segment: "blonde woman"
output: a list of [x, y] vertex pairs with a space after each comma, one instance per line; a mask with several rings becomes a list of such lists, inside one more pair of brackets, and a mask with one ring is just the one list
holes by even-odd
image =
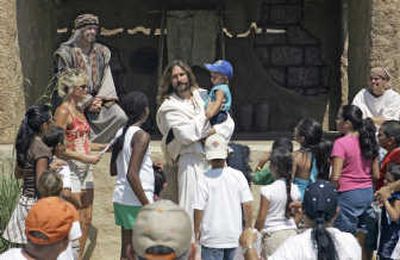
[[74, 69], [69, 69], [60, 74], [58, 84], [58, 95], [63, 98], [63, 103], [55, 110], [55, 120], [57, 125], [65, 130], [65, 142], [66, 148], [61, 157], [66, 160], [71, 171], [71, 189], [72, 197], [79, 202], [79, 209], [82, 234], [80, 241], [81, 255], [83, 254], [92, 218], [92, 209], [94, 193], [93, 191], [94, 185], [93, 186], [92, 164], [96, 164], [100, 159], [100, 154], [91, 154], [91, 149], [101, 149], [100, 145], [91, 144], [90, 139], [90, 127], [80, 106], [81, 103], [85, 98], [87, 94], [87, 84], [88, 80], [86, 74], [80, 70]]

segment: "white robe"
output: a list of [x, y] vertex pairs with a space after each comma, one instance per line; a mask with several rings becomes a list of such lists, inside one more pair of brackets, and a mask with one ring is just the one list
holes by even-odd
[[352, 104], [360, 108], [363, 113], [363, 118], [382, 117], [386, 120], [400, 120], [400, 94], [395, 91], [391, 89], [386, 90], [382, 96], [378, 97], [373, 96], [367, 89], [361, 89], [356, 95], [353, 100]]
[[[192, 99], [180, 99], [177, 95], [173, 94], [164, 101], [157, 112], [156, 119], [158, 127], [163, 136], [161, 145], [168, 164], [177, 160], [178, 170], [178, 197], [179, 205], [186, 210], [193, 221], [193, 209], [192, 205], [197, 187], [198, 180], [202, 177], [207, 167], [203, 145], [201, 140], [206, 137], [211, 127], [205, 115], [205, 105], [202, 96], [206, 94], [204, 89], [194, 89]], [[230, 116], [226, 121], [218, 126], [214, 126], [217, 132], [225, 137], [229, 141], [234, 129], [234, 122]], [[174, 135], [173, 141], [166, 145], [166, 137], [171, 128]]]

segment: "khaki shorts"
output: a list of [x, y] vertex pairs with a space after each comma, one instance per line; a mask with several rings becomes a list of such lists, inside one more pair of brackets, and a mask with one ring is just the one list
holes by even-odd
[[263, 239], [262, 242], [263, 246], [262, 251], [262, 256], [267, 257], [273, 254], [286, 239], [297, 234], [297, 233], [296, 229], [285, 229], [283, 230], [279, 230], [272, 232], [268, 232], [264, 233]]
[[93, 189], [94, 187], [93, 172], [93, 167], [94, 166], [74, 161], [70, 161], [68, 162], [71, 173], [70, 176], [71, 193], [78, 193], [82, 191], [83, 190], [89, 189]]

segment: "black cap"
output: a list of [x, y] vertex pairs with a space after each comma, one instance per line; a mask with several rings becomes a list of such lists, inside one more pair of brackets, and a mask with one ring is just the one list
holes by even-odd
[[303, 201], [303, 208], [308, 217], [312, 219], [322, 218], [326, 221], [331, 219], [335, 215], [337, 207], [338, 202], [337, 195], [337, 191], [335, 187], [329, 182], [325, 180], [317, 180], [316, 182], [311, 184], [306, 188]]

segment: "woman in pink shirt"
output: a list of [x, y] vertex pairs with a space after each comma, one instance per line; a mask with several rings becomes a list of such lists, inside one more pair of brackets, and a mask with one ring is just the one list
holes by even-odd
[[[371, 204], [373, 200], [373, 181], [379, 178], [378, 152], [379, 148], [376, 138], [376, 129], [372, 120], [368, 118], [363, 121], [361, 109], [353, 105], [345, 105], [339, 112], [337, 123], [337, 128], [344, 135], [335, 140], [331, 156], [332, 158], [332, 169], [331, 180], [336, 186], [339, 193], [338, 201], [340, 210], [335, 226], [342, 231], [349, 232], [355, 234], [360, 228], [368, 232], [369, 228], [367, 221], [370, 219], [372, 211]], [[360, 241], [361, 246], [365, 244]]]

